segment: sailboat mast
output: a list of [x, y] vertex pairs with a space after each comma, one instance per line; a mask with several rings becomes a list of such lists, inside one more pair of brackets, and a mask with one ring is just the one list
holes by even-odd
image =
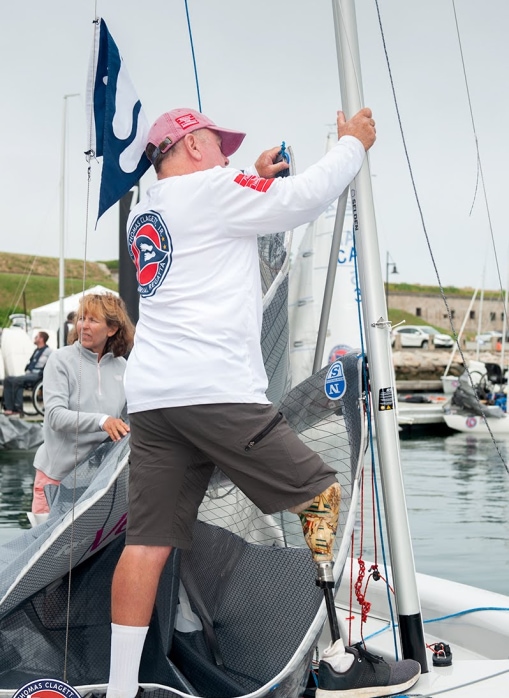
[[[397, 419], [390, 339], [390, 326], [386, 305], [375, 219], [369, 162], [367, 158], [352, 186], [351, 194], [360, 281], [372, 400], [383, 493], [399, 628], [403, 657], [418, 660], [423, 672], [427, 671], [426, 652], [413, 555], [402, 476]], [[354, 0], [332, 0], [342, 104], [347, 119], [364, 106]]]

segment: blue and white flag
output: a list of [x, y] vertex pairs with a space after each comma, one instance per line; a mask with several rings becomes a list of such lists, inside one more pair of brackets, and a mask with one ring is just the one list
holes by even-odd
[[103, 163], [99, 202], [98, 220], [105, 211], [122, 198], [140, 178], [151, 165], [144, 153], [149, 126], [141, 105], [127, 72], [124, 62], [105, 22], [101, 18], [99, 30], [96, 34], [91, 58], [87, 92], [87, 114], [93, 114], [91, 129], [91, 149], [97, 157], [103, 157]]

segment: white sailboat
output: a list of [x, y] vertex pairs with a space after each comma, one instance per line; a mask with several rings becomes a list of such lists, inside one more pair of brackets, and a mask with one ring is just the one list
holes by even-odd
[[[317, 219], [308, 225], [301, 241], [290, 271], [289, 288], [290, 357], [291, 364], [292, 385], [296, 385], [313, 373], [319, 328], [338, 207], [334, 203]], [[361, 348], [360, 319], [362, 315], [362, 306], [356, 273], [352, 207], [348, 198], [342, 229], [341, 242], [338, 253], [334, 284], [323, 348], [319, 361], [320, 367], [331, 363], [349, 351]], [[327, 137], [326, 153], [337, 141], [337, 133], [331, 131]]]
[[488, 436], [492, 434], [496, 437], [504, 436], [509, 437], [509, 418], [506, 414], [502, 414], [497, 410], [496, 416], [486, 415], [486, 420], [481, 416], [475, 414], [444, 412], [444, 420], [449, 428], [459, 432], [470, 434], [479, 434]]
[[503, 375], [499, 364], [485, 363], [481, 361], [470, 361], [467, 369], [458, 379], [458, 384], [451, 398], [444, 406], [444, 420], [449, 428], [464, 433], [487, 435], [494, 437], [503, 436], [509, 436], [509, 418], [507, 414], [507, 378]]
[[[505, 291], [504, 316], [501, 345], [500, 360], [495, 363], [480, 360], [480, 345], [477, 341], [477, 352], [476, 359], [468, 362], [465, 372], [454, 381], [454, 388], [448, 401], [444, 406], [444, 420], [449, 428], [459, 432], [493, 436], [509, 436], [509, 417], [507, 413], [507, 371], [504, 359], [505, 352], [507, 291]], [[481, 327], [482, 308], [479, 314], [479, 331]], [[450, 376], [443, 376], [442, 381], [447, 380]], [[476, 295], [476, 291], [471, 301], [472, 305]], [[453, 354], [449, 363], [449, 367], [452, 362]]]

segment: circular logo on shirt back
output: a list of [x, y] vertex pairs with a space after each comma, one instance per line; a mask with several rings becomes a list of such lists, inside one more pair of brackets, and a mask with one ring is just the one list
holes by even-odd
[[130, 256], [136, 267], [138, 283], [138, 291], [142, 297], [149, 297], [154, 295], [164, 280], [171, 266], [172, 260], [172, 244], [171, 237], [161, 216], [153, 211], [148, 211], [134, 218], [128, 231], [128, 247]]
[[45, 678], [29, 682], [15, 692], [13, 698], [81, 698], [80, 693], [70, 685], [58, 679]]

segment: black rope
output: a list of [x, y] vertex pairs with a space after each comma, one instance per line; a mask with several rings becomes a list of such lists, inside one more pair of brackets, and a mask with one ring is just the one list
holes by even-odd
[[195, 55], [193, 38], [187, 0], [185, 0], [185, 6], [189, 35], [193, 64], [197, 94], [198, 106], [198, 111], [202, 112], [201, 98], [200, 93], [199, 82], [198, 78], [197, 65]]
[[505, 318], [507, 314], [506, 300], [504, 292], [504, 286], [501, 279], [500, 267], [495, 243], [490, 209], [483, 172], [478, 139], [473, 111], [462, 46], [455, 4], [455, 0], [452, 0], [453, 10], [460, 54], [467, 95], [470, 114], [476, 149], [477, 163], [477, 175], [476, 188], [474, 194], [474, 198], [470, 212], [472, 212], [475, 202], [479, 178], [481, 181], [487, 215], [490, 234], [495, 260], [499, 285], [501, 292], [504, 308]]
[[[467, 362], [460, 345], [458, 336], [455, 328], [451, 311], [444, 290], [433, 253], [414, 177], [407, 146], [402, 124], [390, 62], [383, 28], [378, 0], [375, 1], [380, 30], [383, 47], [390, 80], [392, 93], [406, 159], [416, 202], [426, 242], [439, 286], [441, 296], [447, 311], [450, 326], [462, 361], [467, 371], [472, 388], [477, 396], [473, 382], [467, 367]], [[489, 424], [488, 419], [483, 415], [484, 422], [490, 435], [496, 450], [505, 469], [509, 475], [509, 468], [499, 448]], [[480, 169], [481, 177], [481, 181], [484, 183], [480, 166], [480, 159], [478, 153], [478, 165]], [[490, 230], [491, 228], [491, 218], [490, 220]]]

